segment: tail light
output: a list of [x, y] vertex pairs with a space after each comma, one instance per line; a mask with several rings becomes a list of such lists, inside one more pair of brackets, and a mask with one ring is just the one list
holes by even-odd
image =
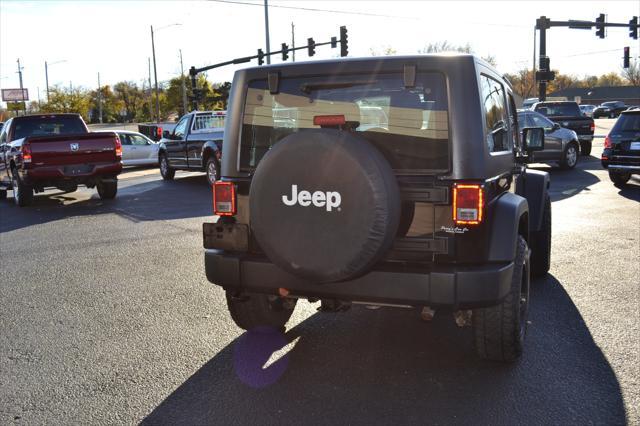
[[453, 189], [453, 220], [456, 225], [476, 225], [482, 222], [484, 205], [483, 186], [476, 184], [455, 183]]
[[122, 157], [122, 144], [120, 139], [118, 135], [116, 133], [115, 135], [115, 139], [114, 143], [115, 147], [115, 157], [121, 159]]
[[216, 181], [213, 187], [213, 197], [214, 213], [219, 216], [232, 216], [236, 214], [236, 196], [235, 185], [231, 182]]
[[595, 123], [593, 122], [591, 122], [590, 127], [590, 131], [593, 132], [594, 132], [595, 128]]
[[156, 130], [156, 135], [158, 139], [161, 139], [162, 137], [163, 131], [162, 127], [157, 127]]
[[610, 138], [608, 134], [605, 138], [604, 145], [604, 147], [605, 149], [609, 148], [608, 149], [612, 148], [612, 143]]
[[22, 157], [23, 163], [31, 163], [32, 159], [32, 154], [31, 145], [28, 143], [24, 143], [26, 144], [23, 144], [21, 149], [22, 153]]

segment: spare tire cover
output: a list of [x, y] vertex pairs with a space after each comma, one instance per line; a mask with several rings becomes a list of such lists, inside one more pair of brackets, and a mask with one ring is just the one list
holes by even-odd
[[329, 129], [313, 129], [292, 134], [279, 141], [261, 160], [252, 179], [250, 191], [250, 218], [252, 231], [259, 245], [270, 260], [279, 267], [297, 276], [317, 283], [334, 282], [353, 278], [366, 272], [389, 250], [397, 231], [401, 209], [398, 185], [392, 169], [380, 152], [365, 140], [348, 132]]

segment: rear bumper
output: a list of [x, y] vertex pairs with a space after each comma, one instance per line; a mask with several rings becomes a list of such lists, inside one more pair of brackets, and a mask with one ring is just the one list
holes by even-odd
[[578, 137], [579, 141], [584, 142], [591, 142], [593, 139], [593, 135], [587, 135], [583, 134], [583, 135], [578, 134]]
[[[35, 166], [31, 165], [30, 168], [21, 170], [21, 177], [26, 183], [33, 184], [42, 181], [52, 182], [59, 180], [72, 180], [79, 183], [103, 177], [114, 177], [121, 173], [122, 169], [122, 162], [114, 162], [112, 163], [106, 163], [86, 165], [69, 165]], [[74, 166], [88, 166], [89, 170], [74, 170]]]
[[208, 248], [205, 252], [205, 264], [206, 274], [209, 281], [228, 290], [273, 294], [278, 294], [278, 288], [286, 288], [292, 296], [332, 299], [418, 306], [450, 306], [460, 308], [495, 305], [501, 301], [509, 292], [514, 267], [513, 263], [492, 264], [476, 266], [441, 266], [430, 271], [410, 270], [374, 270], [361, 277], [349, 281], [325, 284], [316, 284], [291, 275], [264, 259], [247, 258]]
[[607, 148], [603, 151], [601, 159], [602, 165], [603, 167], [612, 171], [618, 171], [624, 173], [640, 173], [640, 156], [634, 155], [617, 155], [612, 152], [612, 150]]

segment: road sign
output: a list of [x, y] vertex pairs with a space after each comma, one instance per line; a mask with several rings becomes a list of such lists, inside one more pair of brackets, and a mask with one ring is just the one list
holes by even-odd
[[8, 102], [7, 105], [7, 110], [10, 111], [22, 111], [26, 109], [25, 106], [25, 102]]
[[8, 102], [21, 101], [25, 101], [29, 100], [28, 89], [21, 89], [1, 89], [2, 96], [2, 101]]

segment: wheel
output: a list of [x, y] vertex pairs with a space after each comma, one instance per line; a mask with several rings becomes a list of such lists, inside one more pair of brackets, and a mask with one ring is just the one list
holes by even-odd
[[117, 179], [112, 181], [102, 181], [97, 184], [97, 190], [99, 195], [101, 199], [112, 199], [116, 197], [117, 191]]
[[531, 255], [531, 274], [536, 277], [545, 275], [550, 269], [551, 242], [552, 231], [551, 206], [550, 197], [547, 195], [545, 199], [541, 230], [531, 233], [530, 237], [532, 254]]
[[609, 118], [615, 118], [615, 112], [611, 112], [609, 115]]
[[581, 147], [580, 146], [580, 151], [581, 155], [585, 156], [589, 156], [591, 152], [592, 148], [592, 142], [590, 141], [585, 141], [580, 143]]
[[218, 169], [219, 171], [218, 165], [216, 159], [212, 156], [207, 159], [205, 172], [206, 170], [207, 179], [208, 183], [212, 186], [218, 178]]
[[562, 158], [560, 162], [560, 167], [563, 169], [571, 169], [575, 167], [577, 163], [578, 155], [578, 145], [576, 142], [572, 142], [567, 145], [562, 155]]
[[3, 189], [0, 189], [0, 200], [3, 200], [7, 198], [7, 190]]
[[20, 178], [17, 170], [13, 169], [12, 172], [12, 187], [14, 199], [17, 206], [23, 207], [27, 206], [31, 204], [33, 200], [33, 191], [32, 187], [24, 183]]
[[229, 291], [226, 291], [226, 298], [229, 311], [233, 320], [237, 326], [245, 330], [250, 330], [262, 327], [269, 327], [282, 330], [292, 314], [297, 301], [296, 299], [284, 299], [277, 296], [272, 296], [261, 294], [247, 294], [238, 297]]
[[630, 173], [624, 173], [609, 171], [609, 175], [610, 179], [614, 184], [614, 185], [618, 187], [622, 187], [625, 186], [629, 179], [630, 179], [631, 175]]
[[529, 299], [529, 286], [530, 282], [529, 275], [528, 248], [525, 240], [519, 235], [518, 240], [510, 291], [506, 297], [499, 305], [485, 308], [474, 309], [472, 316], [475, 345], [478, 356], [483, 359], [495, 361], [510, 362], [519, 358], [522, 353], [526, 329]]
[[160, 171], [161, 175], [164, 180], [171, 180], [174, 178], [175, 174], [175, 170], [170, 167], [169, 164], [166, 154], [164, 154], [164, 153], [160, 155], [159, 166], [160, 164]]

